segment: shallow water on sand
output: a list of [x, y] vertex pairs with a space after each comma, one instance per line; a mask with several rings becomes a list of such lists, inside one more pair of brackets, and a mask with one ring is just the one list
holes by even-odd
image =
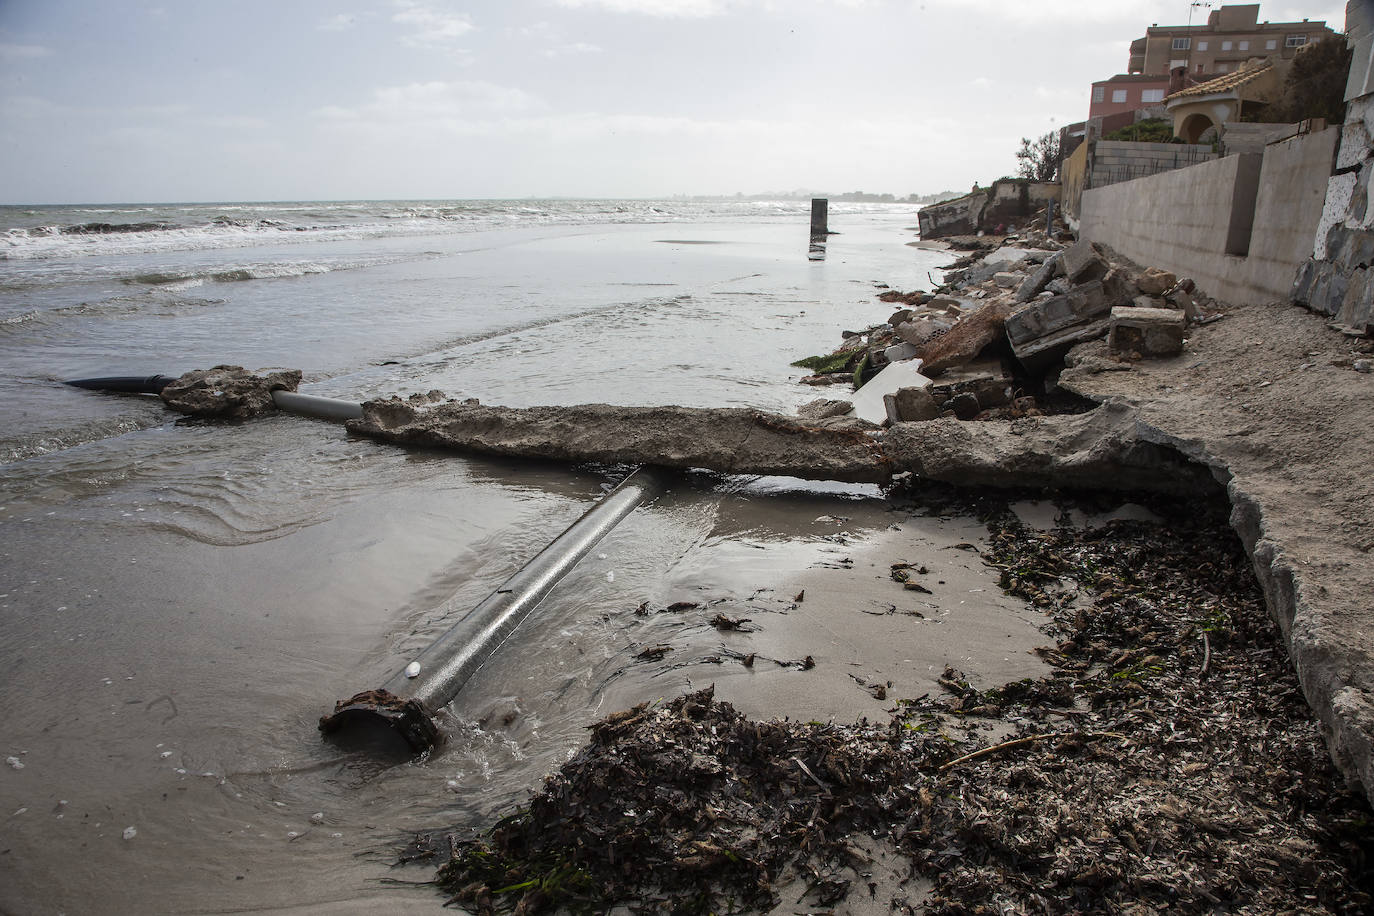
[[[323, 912], [439, 904], [431, 889], [384, 886], [395, 846], [413, 831], [477, 822], [518, 801], [582, 742], [586, 724], [613, 710], [713, 682], [751, 712], [786, 711], [785, 697], [815, 697], [823, 708], [876, 716], [885, 708], [850, 675], [913, 686], [945, 662], [1019, 672], [1023, 659], [1004, 645], [1031, 639], [1035, 617], [1001, 599], [973, 561], [947, 562], [949, 591], [916, 617], [887, 596], [878, 548], [928, 554], [933, 568], [973, 534], [961, 522], [897, 518], [874, 489], [704, 475], [687, 478], [654, 506], [636, 512], [588, 556], [445, 713], [446, 744], [414, 762], [343, 749], [320, 740], [314, 723], [337, 699], [382, 682], [576, 518], [620, 472], [479, 459], [353, 440], [327, 423], [279, 415], [236, 425], [174, 421], [155, 400], [84, 393], [55, 383], [66, 376], [175, 373], [220, 363], [304, 368], [308, 392], [351, 398], [431, 390], [512, 405], [574, 403], [745, 405], [787, 410], [815, 396], [788, 362], [834, 345], [838, 330], [885, 320], [873, 283], [919, 288], [947, 256], [906, 246], [914, 207], [834, 212], [827, 261], [807, 261], [804, 218], [711, 214], [666, 225], [578, 220], [480, 227], [480, 231], [336, 235], [219, 247], [97, 252], [0, 263], [0, 403], [6, 404], [0, 471], [0, 680], [7, 702], [0, 784], [0, 909], [20, 913], [225, 913], [318, 904]], [[850, 561], [869, 571], [851, 609], [903, 650], [863, 663], [842, 638], [850, 619], [792, 608], [796, 590]], [[817, 669], [739, 666], [746, 650], [777, 656], [806, 647]], [[706, 612], [752, 617], [756, 633], [717, 633]], [[674, 647], [657, 663], [634, 657], [655, 642]], [[675, 601], [698, 601], [699, 610], [656, 613]]]

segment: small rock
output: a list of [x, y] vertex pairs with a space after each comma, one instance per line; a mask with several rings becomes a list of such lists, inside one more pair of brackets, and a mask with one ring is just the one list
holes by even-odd
[[1366, 359], [1353, 360], [1352, 367], [1355, 371], [1368, 374], [1374, 371], [1374, 360]]

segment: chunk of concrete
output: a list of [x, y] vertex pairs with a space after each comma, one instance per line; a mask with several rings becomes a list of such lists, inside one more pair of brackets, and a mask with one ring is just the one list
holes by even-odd
[[1105, 337], [1109, 331], [1110, 315], [1105, 315], [1101, 319], [1071, 326], [1033, 340], [1020, 346], [1013, 346], [1014, 355], [1026, 370], [1034, 373], [1043, 372], [1065, 356], [1072, 348], [1078, 344]]
[[1018, 289], [1015, 298], [1016, 302], [1027, 302], [1033, 299], [1051, 283], [1062, 259], [1062, 253], [1056, 253], [1043, 262], [1037, 270], [1024, 280]]
[[960, 394], [968, 393], [975, 396], [982, 410], [1011, 403], [1014, 382], [1001, 359], [992, 358], [975, 360], [964, 366], [946, 371], [935, 379], [930, 390], [935, 402], [941, 404]]
[[1150, 296], [1161, 296], [1178, 282], [1177, 276], [1173, 273], [1156, 267], [1148, 267], [1138, 276], [1136, 283], [1141, 293]]
[[1020, 308], [1006, 319], [1006, 333], [1014, 349], [1036, 339], [1074, 325], [1090, 321], [1106, 314], [1110, 307], [1101, 281], [1094, 281], [1074, 288], [1067, 293], [1050, 299], [1030, 303]]
[[898, 338], [908, 344], [918, 347], [936, 335], [948, 331], [953, 325], [953, 321], [946, 319], [937, 319], [924, 317], [901, 323], [895, 327], [895, 333]]
[[1099, 280], [1106, 275], [1111, 268], [1110, 264], [1095, 244], [1085, 240], [1081, 240], [1063, 252], [1062, 263], [1065, 278], [1071, 283], [1078, 284]]
[[894, 328], [904, 322], [909, 320], [914, 312], [909, 308], [904, 308], [896, 311], [890, 316], [887, 323]]
[[992, 279], [995, 284], [999, 287], [1009, 289], [1019, 286], [1023, 279], [1022, 274], [1013, 272], [1001, 271], [993, 274]]
[[921, 347], [921, 356], [924, 361], [924, 371], [928, 374], [936, 373], [965, 364], [974, 359], [1003, 335], [1005, 322], [1011, 310], [1011, 302], [1004, 300], [995, 300], [989, 302], [977, 312], [964, 318], [947, 333], [931, 340]]
[[804, 420], [820, 420], [848, 415], [854, 406], [849, 400], [819, 398], [805, 404], [797, 409], [797, 416]]
[[1138, 287], [1127, 272], [1117, 268], [1112, 268], [1102, 279], [1103, 292], [1108, 304], [1112, 306], [1129, 306], [1134, 298], [1140, 293]]
[[899, 362], [890, 363], [854, 393], [852, 399], [854, 416], [871, 423], [882, 424], [889, 418], [883, 396], [894, 393], [901, 388], [928, 386], [932, 381], [921, 372], [922, 362], [918, 358]]
[[888, 347], [882, 352], [888, 363], [897, 362], [913, 358], [917, 355], [917, 348], [912, 343], [906, 342], [902, 342]]
[[933, 420], [940, 415], [941, 407], [936, 404], [929, 387], [908, 387], [899, 389], [894, 393], [884, 396], [889, 423]]
[[1148, 357], [1172, 356], [1182, 352], [1186, 317], [1182, 310], [1168, 309], [1149, 309], [1129, 307], [1112, 308], [1108, 341], [1111, 351], [1118, 354], [1136, 353]]

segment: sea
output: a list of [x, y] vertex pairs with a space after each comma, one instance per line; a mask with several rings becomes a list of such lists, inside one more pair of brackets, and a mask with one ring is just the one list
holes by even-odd
[[[585, 740], [585, 726], [612, 711], [708, 684], [723, 637], [698, 619], [634, 613], [707, 594], [757, 598], [795, 570], [835, 561], [893, 521], [877, 488], [699, 474], [622, 524], [574, 571], [444, 713], [445, 744], [422, 759], [398, 759], [327, 743], [315, 726], [336, 700], [380, 684], [574, 520], [628, 469], [495, 460], [353, 439], [339, 425], [281, 414], [234, 423], [180, 419], [153, 396], [104, 394], [63, 385], [70, 378], [167, 375], [224, 364], [303, 371], [302, 392], [352, 400], [434, 391], [509, 406], [585, 403], [754, 407], [787, 412], [825, 392], [803, 386], [792, 360], [834, 349], [843, 333], [887, 320], [881, 288], [931, 288], [949, 254], [916, 246], [916, 206], [833, 202], [823, 256], [809, 250], [810, 201], [396, 201], [0, 207], [0, 683], [6, 706], [0, 741], [0, 911], [17, 914], [82, 913], [356, 912], [440, 908], [425, 865], [396, 872], [397, 851], [425, 831], [479, 825], [520, 803]], [[653, 641], [675, 641], [676, 655], [648, 665], [637, 654]]]

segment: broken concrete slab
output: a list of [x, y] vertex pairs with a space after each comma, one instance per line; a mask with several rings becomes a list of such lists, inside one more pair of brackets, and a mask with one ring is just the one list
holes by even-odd
[[999, 287], [1007, 289], [1018, 287], [1023, 279], [1023, 275], [1016, 272], [1000, 271], [992, 275], [992, 281]]
[[989, 302], [976, 312], [964, 318], [948, 332], [924, 344], [919, 350], [924, 361], [924, 371], [928, 376], [970, 362], [1004, 335], [1005, 322], [1012, 309], [1011, 301], [1000, 299]]
[[1086, 414], [1028, 418], [1006, 422], [966, 422], [948, 419], [892, 425], [884, 436], [884, 449], [895, 471], [908, 470], [924, 478], [968, 485], [1137, 489], [1192, 494], [1217, 487], [1209, 471], [1187, 462], [1175, 450], [1143, 441], [1138, 434], [1136, 409], [1116, 402]]
[[624, 407], [599, 404], [558, 407], [504, 408], [470, 403], [416, 404], [397, 398], [365, 402], [363, 418], [347, 422], [348, 431], [384, 440], [426, 446], [455, 448], [484, 454], [610, 464], [653, 464], [673, 468], [704, 468], [730, 473], [764, 474], [858, 482], [885, 482], [891, 475], [876, 437], [879, 427], [853, 418], [806, 421], [745, 408]]
[[1001, 358], [975, 360], [963, 366], [946, 371], [936, 378], [931, 387], [931, 394], [936, 404], [941, 405], [957, 395], [968, 393], [976, 397], [981, 411], [1011, 403], [1013, 391], [1013, 380]]
[[1074, 325], [1041, 337], [1019, 346], [1013, 346], [1013, 351], [1019, 363], [1030, 373], [1043, 372], [1065, 357], [1069, 350], [1079, 344], [1105, 337], [1109, 333], [1110, 317], [1106, 316], [1095, 321]]
[[856, 391], [852, 398], [854, 416], [874, 424], [883, 424], [888, 416], [883, 397], [905, 387], [921, 387], [930, 384], [931, 380], [921, 372], [922, 364], [920, 359], [911, 359], [906, 361], [891, 363]]
[[1183, 310], [1127, 307], [1114, 307], [1111, 312], [1108, 342], [1110, 351], [1117, 354], [1137, 354], [1143, 357], [1156, 357], [1171, 356], [1182, 352], [1186, 322], [1186, 316]]
[[1111, 308], [1100, 280], [1072, 288], [1067, 294], [1046, 300], [1033, 302], [1021, 307], [1007, 318], [1005, 324], [1007, 336], [1014, 349], [1070, 326], [1087, 322], [1104, 315]]
[[725, 473], [778, 475], [850, 482], [889, 483], [895, 474], [910, 472], [925, 478], [966, 485], [1007, 487], [1048, 486], [1193, 494], [1215, 484], [1210, 474], [1169, 449], [1139, 438], [1133, 408], [1110, 404], [1088, 414], [1029, 417], [1007, 423], [936, 419], [923, 422], [900, 421], [887, 430], [851, 417], [805, 420], [743, 408], [626, 407], [599, 404], [558, 407], [506, 408], [466, 402], [390, 398], [364, 403], [362, 419], [348, 421], [348, 431], [386, 441], [515, 457], [615, 464], [651, 464], [674, 468], [701, 468]]

